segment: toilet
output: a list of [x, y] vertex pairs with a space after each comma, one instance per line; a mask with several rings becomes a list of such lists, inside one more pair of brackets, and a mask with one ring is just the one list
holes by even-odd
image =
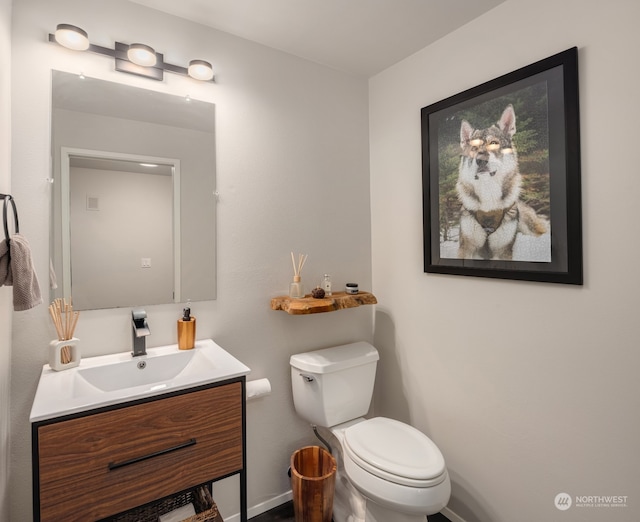
[[358, 342], [325, 349], [292, 355], [290, 359], [292, 387], [295, 408], [298, 415], [320, 429], [321, 440], [326, 439], [338, 464], [334, 500], [334, 522], [426, 522], [426, 515], [437, 513], [448, 504], [451, 489], [450, 481], [443, 457], [437, 446], [422, 432], [404, 423], [384, 417], [364, 418], [369, 409], [373, 392], [377, 362], [379, 358], [377, 350], [367, 342]]

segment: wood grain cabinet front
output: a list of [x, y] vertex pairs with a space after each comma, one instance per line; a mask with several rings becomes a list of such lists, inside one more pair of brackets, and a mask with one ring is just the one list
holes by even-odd
[[34, 519], [44, 521], [93, 521], [124, 511], [203, 483], [237, 472], [243, 468], [243, 389], [241, 381], [93, 414], [38, 426], [34, 430], [34, 449], [37, 453], [37, 476], [33, 479], [38, 488], [35, 507], [40, 509]]

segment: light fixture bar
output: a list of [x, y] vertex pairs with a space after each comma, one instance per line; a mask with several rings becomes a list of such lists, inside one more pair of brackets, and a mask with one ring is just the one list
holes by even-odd
[[[86, 43], [69, 46], [58, 40], [54, 34], [49, 34], [49, 42], [75, 50], [84, 50], [110, 57], [115, 58], [115, 67], [117, 71], [123, 72], [161, 81], [164, 77], [164, 71], [193, 78], [199, 81], [210, 82], [215, 82], [212, 65], [204, 60], [191, 60], [189, 68], [164, 62], [163, 54], [155, 52], [152, 48], [143, 44], [126, 44], [115, 41], [115, 49], [112, 49], [89, 43], [87, 48]], [[133, 47], [139, 47], [146, 48], [151, 55], [155, 54], [156, 61], [155, 65], [140, 65], [131, 61], [127, 52]], [[78, 27], [67, 24], [58, 24], [57, 31], [68, 28], [77, 33], [79, 38], [83, 37], [88, 41], [87, 33]], [[196, 68], [191, 67], [195, 62], [199, 66]]]
[[189, 70], [185, 67], [179, 66], [168, 63], [165, 62], [163, 66], [165, 71], [171, 72], [177, 74], [185, 76], [189, 76], [188, 71]]

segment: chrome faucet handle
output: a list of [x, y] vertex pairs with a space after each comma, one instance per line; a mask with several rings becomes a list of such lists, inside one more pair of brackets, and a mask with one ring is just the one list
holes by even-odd
[[132, 309], [132, 321], [133, 327], [136, 337], [141, 337], [149, 335], [150, 333], [149, 327], [147, 321], [147, 315], [145, 310], [140, 308]]
[[139, 308], [132, 310], [132, 323], [133, 345], [133, 349], [132, 354], [134, 357], [146, 355], [146, 338], [150, 333], [149, 327], [147, 321], [146, 310]]

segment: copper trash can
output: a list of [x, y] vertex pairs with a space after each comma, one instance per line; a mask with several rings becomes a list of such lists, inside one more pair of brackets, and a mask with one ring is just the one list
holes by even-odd
[[320, 446], [308, 446], [295, 451], [291, 457], [291, 476], [295, 522], [331, 522], [332, 518], [336, 471], [337, 467], [334, 457]]

